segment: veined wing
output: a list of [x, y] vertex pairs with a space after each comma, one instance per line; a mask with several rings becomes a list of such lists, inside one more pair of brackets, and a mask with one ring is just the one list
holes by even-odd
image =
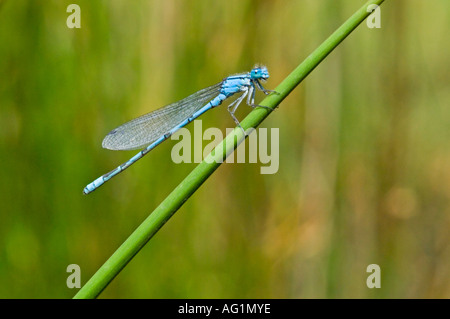
[[130, 150], [143, 148], [153, 142], [199, 110], [211, 100], [218, 95], [222, 82], [217, 84], [203, 89], [181, 100], [163, 107], [132, 120], [118, 127], [107, 134], [102, 143], [103, 148], [114, 150]]

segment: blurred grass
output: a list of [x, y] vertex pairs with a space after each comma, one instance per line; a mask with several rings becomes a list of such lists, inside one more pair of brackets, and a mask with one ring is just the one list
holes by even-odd
[[[363, 24], [307, 78], [304, 82], [262, 126], [280, 128], [280, 171], [274, 175], [259, 175], [260, 164], [224, 164], [100, 296], [104, 297], [169, 298], [304, 298], [322, 297], [397, 298], [450, 298], [450, 253], [449, 242], [450, 182], [449, 75], [447, 31], [450, 23], [448, 1], [387, 1], [382, 7], [382, 29], [369, 29]], [[65, 286], [67, 264], [80, 264], [83, 284], [158, 203], [182, 180], [195, 164], [173, 164], [170, 159], [171, 141], [164, 143], [141, 162], [91, 196], [82, 196], [84, 185], [130, 157], [134, 153], [101, 150], [101, 140], [108, 131], [126, 120], [186, 96], [233, 73], [249, 70], [256, 61], [267, 65], [272, 75], [266, 87], [272, 88], [358, 7], [363, 1], [200, 1], [77, 1], [82, 10], [82, 29], [72, 30], [65, 26], [67, 1], [17, 1], [3, 1], [0, 10], [0, 159], [3, 168], [0, 186], [0, 298], [71, 298], [75, 292]], [[232, 127], [232, 121], [223, 107], [203, 116], [203, 127]], [[374, 291], [365, 287], [366, 267], [375, 262], [382, 268], [382, 288]], [[249, 110], [241, 106], [240, 119]]]

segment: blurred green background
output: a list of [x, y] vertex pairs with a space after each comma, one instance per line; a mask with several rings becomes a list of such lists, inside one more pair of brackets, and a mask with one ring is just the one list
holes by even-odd
[[[104, 291], [100, 298], [450, 298], [450, 67], [449, 58], [450, 2], [446, 0], [386, 0], [381, 9], [381, 29], [369, 29], [364, 21], [263, 123], [263, 127], [280, 129], [280, 168], [275, 175], [260, 175], [260, 164], [225, 164], [199, 189]], [[273, 88], [366, 1], [356, 0], [253, 1], [165, 0], [58, 1], [8, 0], [0, 2], [0, 179], [0, 298], [71, 298], [77, 290], [66, 288], [66, 268], [70, 263], [81, 266], [83, 285], [141, 222], [196, 165], [172, 163], [170, 153], [175, 140], [164, 143], [131, 168], [89, 196], [82, 195], [83, 186], [130, 158], [136, 152], [114, 152], [100, 148], [103, 137], [112, 129], [130, 119], [178, 100], [231, 74], [249, 70], [257, 61], [267, 65], [272, 75], [265, 87]], [[233, 121], [223, 106], [203, 115], [203, 127], [233, 128]], [[68, 29], [66, 8], [71, 2], [81, 6], [81, 29]], [[367, 289], [367, 265], [378, 264], [381, 268], [381, 289]], [[242, 119], [251, 109], [242, 104], [237, 116]]]

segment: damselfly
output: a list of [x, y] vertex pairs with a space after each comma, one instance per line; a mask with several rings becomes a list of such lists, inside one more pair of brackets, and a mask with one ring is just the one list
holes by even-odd
[[246, 103], [254, 108], [255, 92], [257, 88], [266, 94], [274, 91], [264, 89], [261, 83], [270, 78], [266, 66], [255, 66], [250, 72], [233, 75], [226, 78], [219, 83], [201, 90], [177, 102], [168, 105], [130, 121], [113, 130], [103, 139], [102, 146], [107, 149], [116, 150], [126, 150], [143, 149], [129, 160], [108, 173], [101, 176], [84, 188], [84, 194], [90, 193], [133, 164], [162, 142], [167, 139], [175, 132], [194, 120], [208, 110], [218, 106], [226, 99], [237, 93], [243, 93], [228, 106], [228, 111], [237, 125], [242, 128], [235, 115], [235, 111], [241, 102], [247, 97]]

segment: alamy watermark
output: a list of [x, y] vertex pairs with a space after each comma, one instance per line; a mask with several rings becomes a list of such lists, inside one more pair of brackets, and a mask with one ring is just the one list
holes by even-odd
[[381, 288], [381, 269], [379, 265], [375, 264], [371, 264], [367, 266], [366, 271], [367, 273], [371, 273], [367, 278], [366, 283], [367, 287], [371, 289], [374, 288]]
[[66, 272], [70, 273], [66, 280], [66, 284], [68, 288], [72, 289], [73, 288], [81, 288], [81, 270], [79, 265], [75, 264], [71, 264], [67, 266], [66, 271]]
[[[191, 132], [186, 128], [182, 128], [172, 135], [171, 140], [180, 140], [172, 147], [171, 158], [174, 163], [200, 163], [203, 159], [210, 163], [212, 162], [223, 163], [223, 150], [218, 150], [217, 154], [211, 156], [207, 156], [224, 138], [222, 131], [216, 127], [208, 128], [203, 132], [201, 120], [194, 120], [193, 131], [194, 138], [192, 143]], [[270, 128], [270, 142], [269, 144], [268, 128], [259, 128], [258, 130], [250, 129], [246, 131], [248, 143], [241, 143], [234, 152], [228, 155], [224, 162], [229, 163], [245, 163], [248, 158], [248, 163], [262, 163], [260, 170], [260, 174], [275, 174], [279, 168], [279, 128]], [[227, 128], [226, 135], [230, 134], [235, 129]], [[212, 141], [203, 148], [203, 140]], [[248, 157], [246, 150], [245, 144], [248, 144]]]
[[81, 28], [81, 9], [79, 5], [75, 4], [71, 4], [67, 7], [66, 11], [67, 13], [71, 13], [67, 18], [66, 23], [67, 27], [72, 29], [73, 28]]
[[367, 7], [367, 12], [373, 12], [367, 17], [366, 21], [367, 27], [371, 29], [376, 28], [381, 28], [381, 10], [379, 6], [374, 4], [372, 4]]

